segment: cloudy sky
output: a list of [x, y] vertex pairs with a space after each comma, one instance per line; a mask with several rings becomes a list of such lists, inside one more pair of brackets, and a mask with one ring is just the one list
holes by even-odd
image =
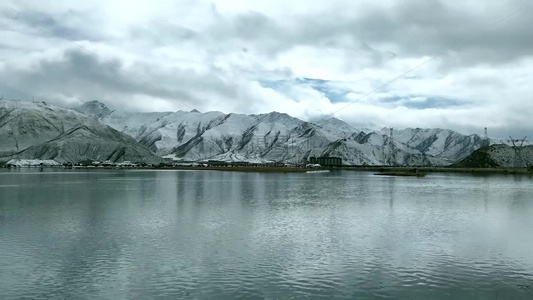
[[[191, 110], [248, 113], [283, 112], [307, 120], [333, 115], [358, 127], [445, 127], [465, 133], [481, 133], [486, 125], [491, 136], [524, 135], [532, 129], [533, 103], [533, 20], [530, 16], [533, 6], [526, 0], [487, 1], [483, 0], [442, 1], [434, 0], [359, 1], [347, 0], [291, 0], [247, 1], [227, 0], [205, 1], [196, 0], [150, 1], [60, 1], [2, 1], [0, 8], [0, 93], [4, 98], [44, 100], [66, 106], [74, 106], [96, 98], [114, 109], [143, 111]], [[358, 101], [364, 95], [435, 56], [439, 56], [401, 78]]]

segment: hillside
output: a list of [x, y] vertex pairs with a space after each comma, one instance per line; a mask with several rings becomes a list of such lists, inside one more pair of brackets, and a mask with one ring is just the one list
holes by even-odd
[[[428, 156], [441, 158], [450, 162], [456, 162], [462, 160], [481, 147], [488, 146], [490, 142], [475, 134], [469, 135], [463, 135], [451, 130], [435, 128], [434, 129], [412, 128], [408, 128], [393, 131], [394, 139], [403, 143], [408, 146], [413, 148]], [[380, 133], [385, 134], [389, 134], [389, 129], [381, 129]]]
[[55, 106], [42, 102], [36, 102], [0, 100], [0, 161], [4, 162], [14, 158], [29, 159], [51, 159], [61, 162], [74, 162], [84, 159], [122, 161], [136, 161], [159, 162], [160, 158], [130, 137], [111, 128], [90, 117], [72, 110]]
[[498, 145], [493, 145], [479, 149], [474, 152], [469, 156], [455, 165], [456, 167], [477, 168], [511, 168], [515, 167], [524, 168], [533, 165], [533, 146], [514, 147], [506, 145], [500, 144]]

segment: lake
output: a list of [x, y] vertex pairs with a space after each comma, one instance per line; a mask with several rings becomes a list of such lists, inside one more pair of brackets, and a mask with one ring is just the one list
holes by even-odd
[[127, 170], [0, 169], [0, 299], [36, 298], [51, 299], [296, 299], [304, 298], [387, 299], [533, 299], [533, 179], [527, 176], [451, 174], [431, 174], [424, 178], [375, 176], [371, 173], [344, 171], [310, 174], [276, 174], [209, 171]]

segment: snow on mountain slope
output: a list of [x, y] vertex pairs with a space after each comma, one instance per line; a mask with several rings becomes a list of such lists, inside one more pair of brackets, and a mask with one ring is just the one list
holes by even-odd
[[338, 136], [343, 136], [341, 137], [346, 138], [356, 133], [360, 132], [360, 130], [355, 129], [355, 128], [343, 121], [332, 117], [333, 118], [328, 118], [324, 119], [314, 122], [316, 124], [320, 126], [325, 130], [334, 134]]
[[394, 132], [394, 140], [390, 142], [388, 129], [366, 133], [358, 130], [338, 119], [329, 118], [312, 123], [303, 121], [283, 113], [274, 112], [256, 115], [226, 114], [219, 112], [202, 113], [198, 112], [130, 113], [115, 111], [102, 114], [101, 111], [107, 112], [105, 105], [93, 101], [84, 108], [89, 114], [101, 116], [100, 121], [134, 138], [135, 140], [158, 154], [183, 160], [198, 160], [255, 161], [298, 162], [310, 156], [324, 155], [341, 156], [347, 164], [397, 165], [444, 165], [453, 163], [465, 157], [484, 143], [477, 135], [465, 136], [449, 130], [435, 129], [405, 129]]
[[[224, 149], [211, 146], [216, 143], [216, 139], [205, 138], [199, 143], [199, 147], [180, 153], [176, 156], [189, 160], [200, 159], [229, 160], [242, 160], [251, 161], [290, 162], [297, 163], [312, 156], [335, 156], [342, 157], [345, 164], [360, 165], [381, 165], [388, 164], [427, 165], [432, 162], [417, 150], [398, 143], [393, 149], [396, 157], [395, 161], [389, 160], [389, 138], [375, 133], [365, 134], [366, 138], [358, 141], [354, 138], [348, 139], [343, 139], [325, 130], [320, 126], [312, 123], [302, 121], [300, 125], [287, 132], [279, 131], [269, 131], [266, 136], [263, 131], [256, 132], [257, 128], [275, 128], [284, 127], [278, 124], [261, 123], [252, 125], [240, 138], [236, 137], [237, 144]], [[263, 135], [253, 135], [259, 132]], [[434, 158], [433, 162], [438, 161]]]
[[436, 163], [425, 155], [412, 151], [403, 151], [399, 149], [394, 149], [394, 160], [391, 157], [387, 146], [382, 146], [369, 143], [362, 144], [348, 140], [330, 144], [327, 149], [323, 152], [323, 156], [331, 156], [343, 158], [343, 162], [353, 165], [396, 165], [413, 166], [432, 165]]
[[256, 120], [256, 125], [254, 131], [255, 135], [261, 137], [273, 137], [277, 135], [282, 136], [288, 135], [290, 131], [304, 123], [304, 122], [298, 119], [283, 113], [271, 112], [271, 113], [259, 115], [252, 115]]
[[108, 115], [113, 112], [106, 106], [106, 105], [96, 100], [92, 100], [94, 101], [90, 101], [83, 104], [80, 107], [73, 109], [81, 113], [92, 117], [96, 119], [100, 119]]
[[117, 161], [128, 160], [152, 162], [161, 161], [158, 157], [142, 146], [129, 136], [121, 133], [109, 127], [90, 117], [72, 110], [50, 105], [43, 102], [36, 102], [0, 100], [0, 161], [7, 161], [13, 158], [30, 159], [52, 159], [62, 162], [68, 161], [75, 162], [86, 158], [91, 159], [103, 159]]
[[52, 139], [69, 129], [85, 121], [87, 117], [74, 111], [55, 106], [49, 105], [43, 102], [35, 102], [4, 100], [0, 100], [0, 156], [5, 156], [25, 149], [33, 145], [42, 143]]
[[[359, 165], [359, 164], [368, 165], [404, 165], [408, 166], [419, 165], [438, 165], [447, 164], [442, 159], [425, 155], [416, 149], [409, 146], [395, 139], [391, 140], [389, 136], [380, 134], [375, 132], [366, 133], [362, 132], [353, 135], [347, 139], [345, 145], [338, 145], [340, 146], [358, 150], [352, 160], [352, 164]], [[350, 155], [344, 159], [350, 162]]]
[[177, 147], [172, 151], [175, 156], [183, 159], [192, 160], [206, 159], [227, 160], [278, 161], [283, 160], [283, 150], [280, 148], [282, 144], [287, 143], [291, 131], [300, 124], [305, 122], [284, 114], [274, 112], [269, 114], [259, 115], [250, 115], [230, 114], [225, 116], [217, 125], [210, 128], [201, 135], [194, 138], [192, 142], [188, 142]]
[[[401, 130], [393, 130], [394, 139], [429, 156], [441, 158], [451, 163], [461, 160], [468, 156], [475, 150], [487, 145], [490, 143], [481, 137], [475, 134], [467, 136], [463, 135], [451, 130], [435, 128], [437, 129], [406, 128]], [[379, 132], [388, 135], [390, 131], [386, 127]]]
[[44, 143], [32, 146], [20, 152], [13, 154], [10, 158], [23, 158], [28, 157], [46, 160], [54, 160], [58, 162], [76, 162], [85, 158], [93, 160], [102, 161], [110, 160], [114, 162], [127, 161], [152, 163], [161, 162], [160, 158], [151, 153], [149, 150], [141, 146], [129, 137], [102, 124], [99, 126], [92, 126], [80, 125], [70, 129], [64, 133], [53, 139]]
[[[178, 157], [196, 160], [200, 160], [206, 157], [220, 156], [216, 159], [233, 161], [246, 160], [246, 154], [240, 155], [231, 152], [235, 149], [241, 149], [246, 140], [251, 140], [253, 135], [252, 128], [256, 121], [253, 117], [247, 115], [237, 114], [227, 114], [217, 126], [209, 128], [201, 135], [196, 137], [193, 141], [198, 143], [199, 147], [191, 147], [193, 143], [185, 143], [173, 149], [173, 154]], [[226, 156], [220, 157], [221, 154]]]
[[223, 113], [217, 112], [200, 113], [196, 111], [190, 112], [179, 111], [175, 112], [135, 113], [114, 111], [109, 114], [99, 118], [99, 121], [134, 138], [138, 142], [156, 153], [163, 155], [169, 154], [176, 147], [202, 134], [208, 129], [222, 121], [225, 116]]

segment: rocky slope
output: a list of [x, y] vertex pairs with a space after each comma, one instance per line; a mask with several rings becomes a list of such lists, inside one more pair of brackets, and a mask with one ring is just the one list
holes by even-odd
[[14, 158], [29, 159], [51, 159], [61, 162], [76, 162], [83, 159], [120, 161], [136, 161], [159, 162], [160, 158], [130, 137], [111, 128], [90, 117], [72, 110], [55, 106], [42, 102], [35, 102], [4, 100], [0, 100], [0, 161], [4, 162]]

